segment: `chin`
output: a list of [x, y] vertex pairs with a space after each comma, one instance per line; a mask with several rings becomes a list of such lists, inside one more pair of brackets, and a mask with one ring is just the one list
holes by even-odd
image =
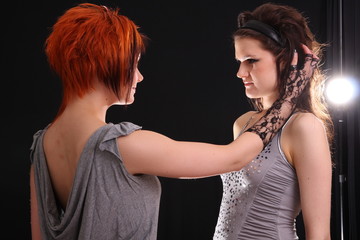
[[133, 104], [135, 100], [134, 99], [130, 99], [125, 103], [123, 104], [125, 105], [129, 105]]
[[113, 104], [114, 105], [131, 105], [134, 101], [134, 99], [131, 99], [126, 102], [123, 100], [124, 101], [119, 101]]
[[245, 93], [246, 96], [251, 99], [255, 99], [262, 98], [266, 96], [267, 95], [263, 93], [265, 92], [261, 92], [256, 90], [257, 91], [253, 91], [250, 89], [248, 90], [246, 90]]
[[256, 94], [246, 93], [246, 97], [250, 99], [254, 99], [261, 98], [261, 96], [259, 96]]

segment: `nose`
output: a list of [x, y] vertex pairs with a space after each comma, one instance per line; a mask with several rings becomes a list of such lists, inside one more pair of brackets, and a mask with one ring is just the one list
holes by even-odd
[[136, 70], [137, 82], [139, 82], [143, 81], [144, 77], [143, 76], [139, 70], [138, 67]]
[[240, 64], [237, 74], [236, 74], [238, 78], [244, 79], [248, 77], [249, 76], [249, 72], [250, 70], [246, 63], [240, 63]]

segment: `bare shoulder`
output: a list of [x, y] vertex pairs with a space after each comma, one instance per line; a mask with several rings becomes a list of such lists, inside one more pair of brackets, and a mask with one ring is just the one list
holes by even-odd
[[296, 114], [289, 120], [289, 121], [286, 127], [286, 128], [289, 133], [296, 134], [314, 134], [317, 132], [324, 132], [325, 130], [323, 122], [313, 114], [311, 113], [305, 112], [301, 112]]
[[250, 111], [243, 114], [235, 120], [234, 124], [233, 125], [233, 133], [235, 139], [239, 135], [241, 131], [245, 126], [247, 123], [256, 112], [257, 111]]
[[295, 114], [288, 122], [284, 128], [281, 137], [281, 147], [283, 151], [289, 162], [293, 165], [297, 158], [297, 156], [303, 156], [307, 152], [316, 152], [317, 149], [323, 149], [327, 147], [327, 142], [326, 131], [323, 122], [313, 114], [311, 113], [300, 112]]
[[237, 125], [241, 127], [247, 123], [245, 122], [248, 122], [251, 117], [257, 112], [255, 111], [248, 111], [237, 118], [234, 123], [234, 126]]

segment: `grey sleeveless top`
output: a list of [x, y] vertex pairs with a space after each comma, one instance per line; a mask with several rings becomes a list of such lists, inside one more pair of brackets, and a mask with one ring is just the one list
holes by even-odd
[[144, 175], [131, 175], [125, 168], [119, 153], [116, 138], [125, 136], [141, 128], [131, 123], [124, 122], [119, 124], [110, 123], [100, 128], [91, 136], [83, 150], [79, 160], [74, 181], [65, 213], [61, 208], [56, 199], [52, 186], [43, 149], [43, 138], [46, 128], [35, 133], [31, 150], [31, 162], [34, 167], [36, 192], [37, 196], [41, 229], [43, 239], [72, 240], [111, 240], [116, 239], [153, 240], [157, 238], [157, 229], [159, 206], [161, 190], [160, 182], [156, 176]]
[[282, 240], [298, 239], [295, 226], [295, 219], [300, 211], [300, 198], [298, 182], [295, 170], [292, 165], [288, 162], [280, 147], [280, 143], [281, 129], [259, 155], [241, 170], [220, 175], [223, 183], [223, 195], [217, 223], [215, 230], [213, 239], [242, 240], [263, 240], [267, 239]]

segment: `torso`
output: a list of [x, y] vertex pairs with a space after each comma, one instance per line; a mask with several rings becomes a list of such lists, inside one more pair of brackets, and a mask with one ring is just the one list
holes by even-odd
[[[218, 221], [213, 239], [297, 239], [294, 221], [300, 210], [300, 197], [297, 176], [290, 157], [291, 147], [291, 131], [286, 132], [286, 128], [291, 127], [296, 114], [289, 119], [284, 128], [277, 133], [269, 144], [260, 154], [241, 170], [221, 175], [223, 183], [223, 198], [221, 204]], [[262, 115], [255, 112], [248, 112], [240, 117], [234, 124], [234, 134], [240, 134], [255, 123]], [[284, 146], [287, 153], [282, 151]]]
[[[47, 166], [53, 160], [47, 161], [44, 154], [44, 134], [49, 128], [39, 131], [35, 134], [31, 152], [32, 166], [34, 170], [34, 178], [37, 202], [39, 209], [39, 223], [42, 227], [43, 239], [105, 239], [156, 239], [161, 186], [157, 177], [143, 174], [143, 175], [134, 176], [127, 171], [118, 150], [117, 138], [127, 136], [141, 127], [125, 122], [119, 124], [108, 124], [98, 129], [90, 136], [83, 149], [77, 162], [76, 172], [69, 195], [66, 210], [59, 206], [58, 198], [54, 190], [54, 184], [49, 177], [51, 175]], [[59, 169], [52, 173], [59, 173]], [[66, 186], [58, 183], [60, 187]], [[48, 137], [53, 136], [49, 133]]]
[[67, 201], [72, 188], [74, 178], [78, 162], [85, 145], [91, 135], [100, 127], [105, 124], [100, 122], [88, 121], [84, 121], [81, 117], [77, 120], [63, 114], [59, 119], [49, 126], [44, 137], [44, 150], [52, 184], [57, 197], [63, 209], [66, 209]]

